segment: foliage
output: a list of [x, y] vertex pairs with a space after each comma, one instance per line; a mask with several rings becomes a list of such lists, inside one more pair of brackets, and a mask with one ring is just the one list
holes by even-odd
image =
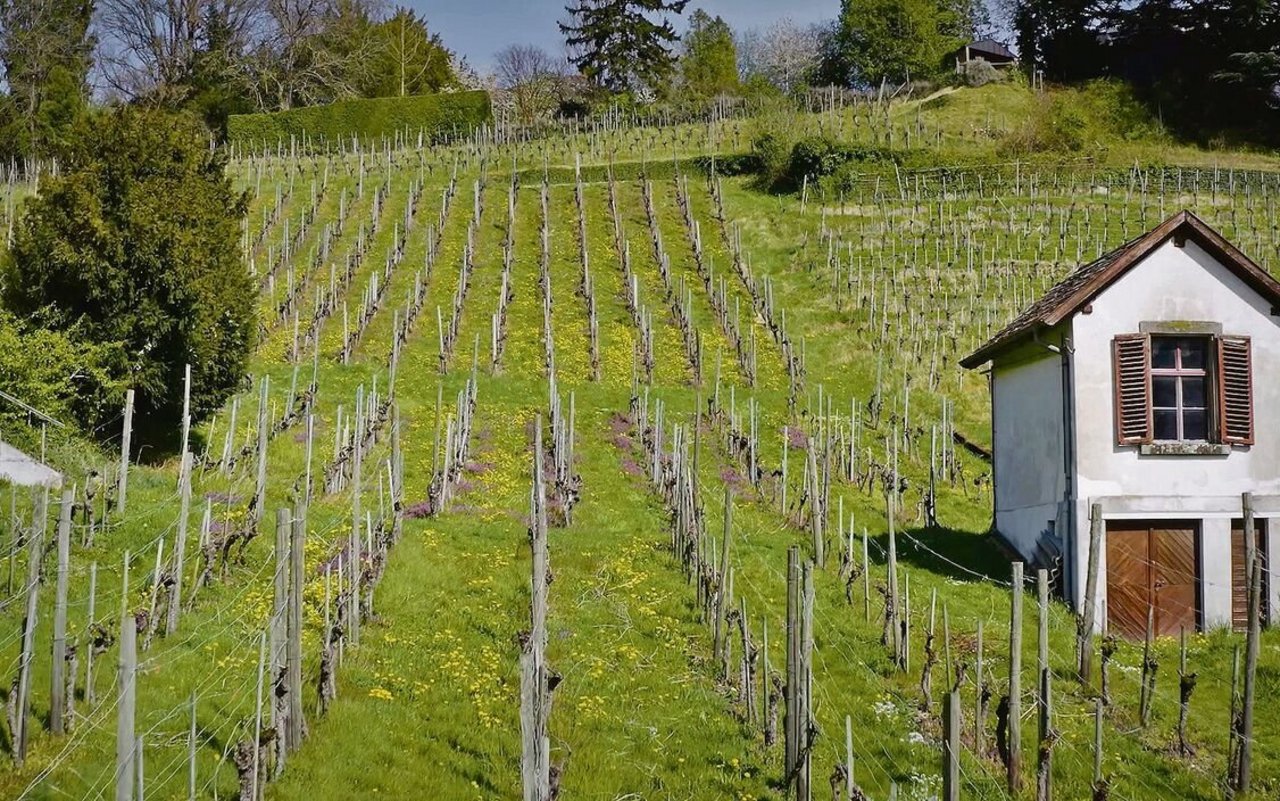
[[373, 55], [371, 69], [360, 94], [366, 97], [400, 97], [437, 92], [455, 84], [457, 79], [452, 66], [452, 55], [444, 46], [439, 34], [429, 32], [425, 18], [406, 8], [398, 8], [393, 15], [375, 26], [374, 32], [380, 42]]
[[759, 166], [761, 180], [763, 184], [772, 186], [780, 182], [788, 172], [792, 143], [781, 134], [767, 131], [753, 139], [752, 152]]
[[492, 112], [487, 92], [474, 91], [427, 95], [414, 97], [347, 100], [324, 106], [315, 106], [280, 112], [232, 116], [228, 121], [227, 141], [250, 146], [286, 142], [292, 137], [320, 142], [338, 143], [352, 137], [378, 137], [399, 131], [422, 132], [429, 138], [444, 134], [464, 134], [491, 120]]
[[28, 157], [45, 158], [57, 155], [65, 150], [86, 111], [88, 96], [86, 78], [92, 59], [93, 39], [88, 33], [93, 4], [84, 0], [0, 0], [0, 66], [3, 70], [5, 94], [0, 95], [0, 160], [7, 162]]
[[39, 195], [29, 202], [17, 228], [5, 281], [5, 299], [12, 310], [55, 329], [72, 328], [90, 343], [120, 343], [124, 349], [127, 375], [117, 375], [139, 390], [138, 410], [144, 424], [174, 424], [181, 413], [184, 367], [190, 363], [193, 371], [192, 408], [197, 419], [215, 410], [241, 381], [256, 336], [255, 291], [240, 254], [240, 224], [246, 200], [232, 192], [221, 154], [210, 151], [203, 129], [194, 118], [126, 108], [100, 117], [94, 133], [74, 152], [61, 175], [44, 181]]
[[834, 40], [824, 71], [843, 85], [872, 86], [884, 79], [894, 82], [936, 76], [942, 72], [946, 55], [963, 44], [974, 28], [973, 4], [943, 0], [843, 0]]
[[670, 46], [679, 38], [670, 20], [653, 21], [652, 16], [680, 15], [689, 0], [577, 0], [566, 8], [570, 18], [559, 26], [573, 55], [570, 60], [584, 76], [599, 86], [617, 92], [628, 90], [656, 90], [671, 72], [674, 60]]
[[1030, 114], [1000, 145], [1000, 151], [1007, 155], [1029, 155], [1039, 153], [1067, 154], [1090, 150], [1097, 152], [1117, 141], [1161, 141], [1164, 137], [1163, 129], [1138, 100], [1128, 85], [1118, 81], [1098, 80], [1075, 90], [1063, 90], [1040, 96]]
[[793, 147], [788, 164], [787, 177], [793, 184], [800, 185], [806, 178], [819, 179], [837, 174], [846, 165], [853, 163], [893, 162], [895, 158], [890, 152], [870, 146], [841, 143], [824, 136], [802, 138]]
[[708, 98], [734, 92], [739, 85], [736, 48], [732, 30], [720, 16], [712, 17], [699, 8], [690, 16], [690, 26], [682, 41], [684, 50], [679, 63], [683, 89], [696, 98]]
[[[63, 423], [76, 423], [93, 431], [118, 415], [124, 389], [122, 380], [124, 352], [116, 342], [98, 343], [84, 337], [78, 329], [58, 330], [25, 327], [10, 311], [0, 311], [0, 389]], [[30, 447], [39, 443], [15, 441], [15, 435], [32, 430], [18, 422], [26, 422], [27, 415], [6, 404], [0, 420], [7, 441], [20, 446]]]
[[1221, 133], [1271, 143], [1280, 142], [1280, 70], [1274, 54], [1280, 51], [1280, 5], [1252, 0], [1226, 0], [1214, 3], [1187, 3], [1176, 0], [1145, 0], [1133, 4], [1097, 0], [1019, 0], [1013, 18], [1023, 62], [1040, 69], [1049, 80], [1077, 83], [1108, 75], [1131, 83], [1140, 98], [1176, 132], [1204, 141]]
[[960, 79], [966, 86], [977, 87], [1004, 80], [1004, 73], [983, 58], [975, 58], [960, 64]]

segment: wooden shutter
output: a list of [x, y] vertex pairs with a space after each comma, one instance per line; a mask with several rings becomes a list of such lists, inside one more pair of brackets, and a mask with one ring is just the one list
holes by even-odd
[[1117, 335], [1113, 341], [1114, 379], [1117, 437], [1118, 445], [1130, 445], [1148, 443], [1152, 438], [1152, 421], [1150, 397], [1150, 338], [1144, 334]]
[[1239, 445], [1253, 445], [1254, 439], [1251, 352], [1251, 340], [1247, 337], [1223, 336], [1217, 338], [1218, 413], [1220, 441], [1224, 443]]

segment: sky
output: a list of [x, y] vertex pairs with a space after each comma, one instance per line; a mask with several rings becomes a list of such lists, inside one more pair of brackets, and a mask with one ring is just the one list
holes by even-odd
[[[556, 57], [562, 54], [563, 40], [556, 23], [565, 16], [566, 0], [398, 0], [424, 14], [430, 29], [440, 33], [446, 46], [465, 57], [472, 66], [483, 73], [492, 67], [494, 54], [509, 44], [537, 44]], [[801, 25], [834, 18], [839, 10], [840, 0], [697, 0], [691, 0], [685, 11], [684, 19], [696, 8], [702, 8], [710, 14], [722, 16], [736, 32], [756, 27], [765, 28], [784, 16]], [[677, 30], [683, 33], [685, 25], [683, 19], [676, 23]]]

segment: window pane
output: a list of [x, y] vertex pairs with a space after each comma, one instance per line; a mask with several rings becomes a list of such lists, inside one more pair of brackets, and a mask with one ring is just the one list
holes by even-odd
[[1206, 380], [1201, 377], [1182, 378], [1182, 407], [1202, 408], [1206, 406], [1205, 399], [1206, 395], [1205, 388]]
[[1158, 338], [1151, 339], [1151, 351], [1152, 367], [1158, 369], [1171, 369], [1176, 367], [1176, 353], [1177, 341], [1169, 338]]
[[1206, 341], [1201, 339], [1189, 339], [1179, 341], [1179, 347], [1181, 351], [1181, 368], [1186, 369], [1205, 369]]
[[1154, 438], [1158, 440], [1178, 440], [1177, 425], [1177, 412], [1173, 410], [1155, 410], [1153, 414], [1154, 430]]
[[1185, 410], [1183, 417], [1183, 440], [1207, 440], [1207, 418], [1204, 410]]
[[1172, 408], [1177, 406], [1176, 388], [1178, 379], [1170, 376], [1153, 376], [1152, 381], [1152, 389], [1153, 407], [1158, 408], [1163, 407]]

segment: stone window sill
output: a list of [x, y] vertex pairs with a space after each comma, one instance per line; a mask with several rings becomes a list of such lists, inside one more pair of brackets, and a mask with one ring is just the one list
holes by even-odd
[[1227, 444], [1190, 441], [1166, 441], [1140, 445], [1140, 454], [1146, 456], [1225, 456], [1231, 454], [1231, 446]]

